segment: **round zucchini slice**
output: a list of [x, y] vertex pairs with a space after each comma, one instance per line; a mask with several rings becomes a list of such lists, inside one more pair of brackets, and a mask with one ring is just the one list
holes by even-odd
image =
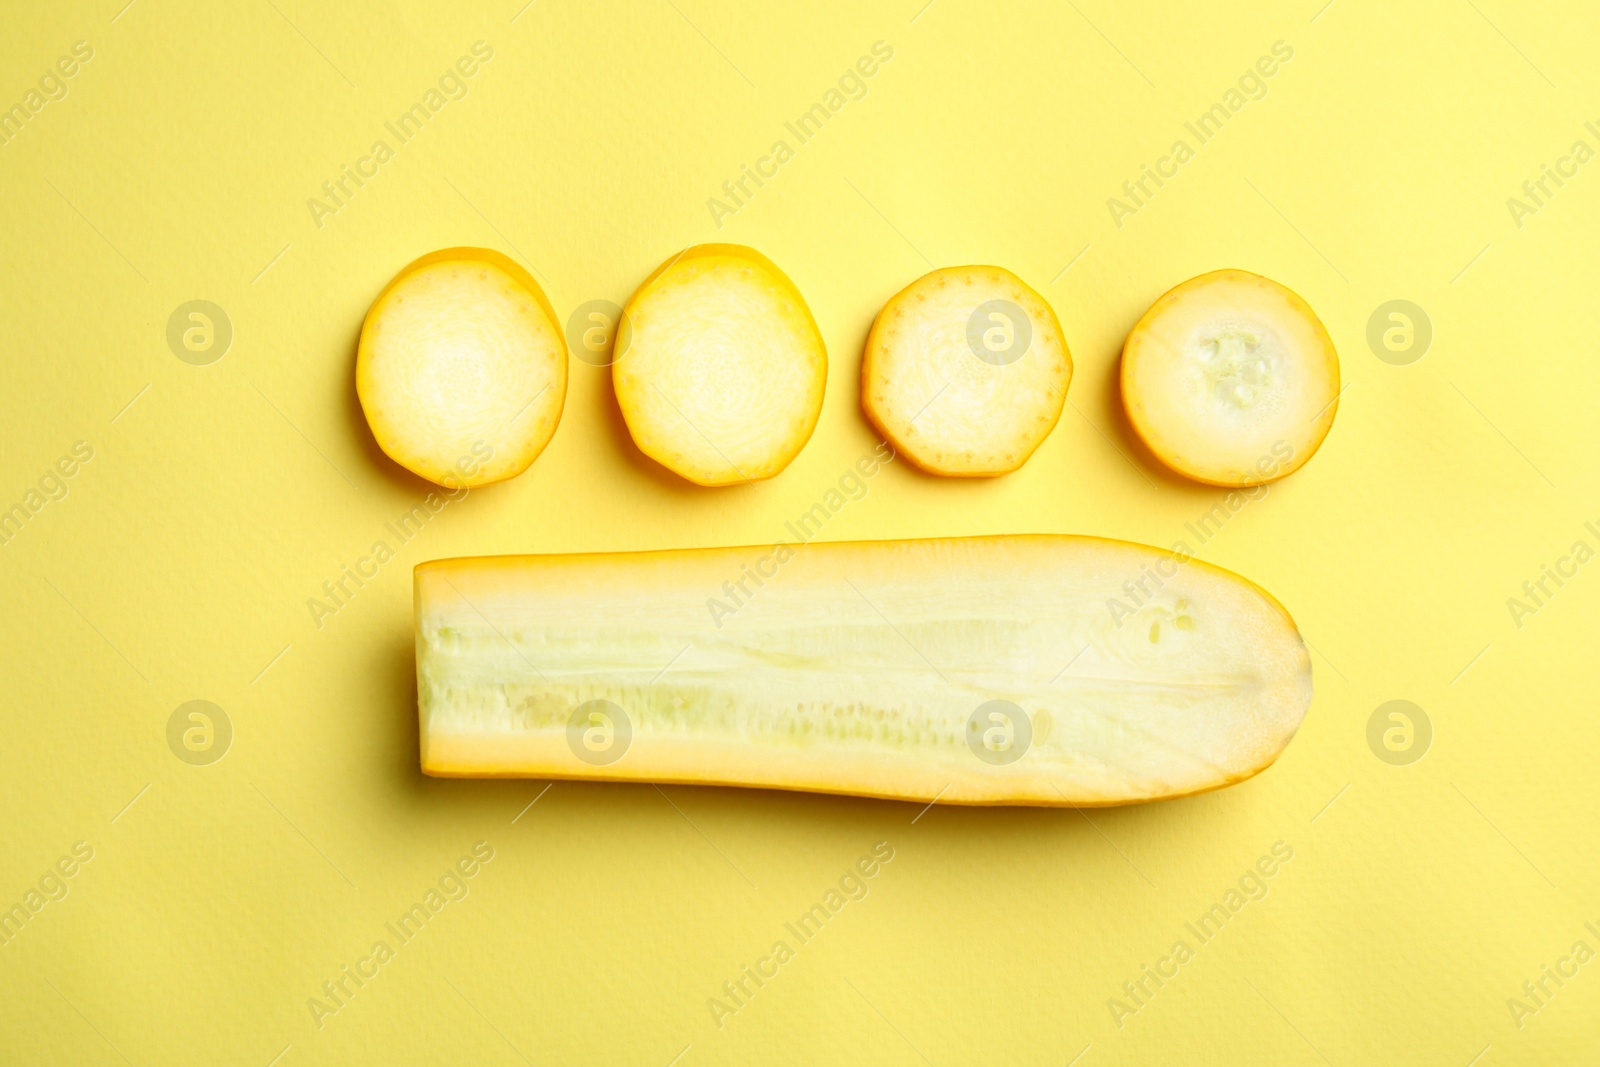
[[666, 261], [641, 284], [622, 311], [631, 329], [631, 343], [612, 365], [616, 398], [633, 439], [644, 454], [693, 483], [718, 487], [767, 479], [781, 472], [808, 442], [821, 412], [828, 362], [823, 338], [801, 294], [784, 272], [759, 252], [739, 245], [709, 244], [690, 248]]
[[1221, 270], [1192, 278], [1159, 297], [1130, 332], [1123, 349], [1121, 382], [1124, 405], [1132, 426], [1154, 455], [1178, 473], [1207, 484], [1238, 488], [1271, 481], [1298, 470], [1316, 451], [1332, 426], [1340, 390], [1338, 357], [1328, 332], [1304, 299], [1275, 281], [1241, 270]]
[[567, 358], [564, 338], [551, 305], [537, 282], [511, 258], [490, 249], [459, 247], [433, 252], [410, 263], [384, 288], [368, 312], [360, 336], [356, 373], [359, 400], [378, 444], [397, 463], [427, 480], [447, 487], [476, 486], [511, 478], [527, 469], [551, 440], [562, 413], [567, 383]]
[[876, 318], [867, 340], [862, 369], [862, 404], [869, 421], [904, 456], [929, 473], [960, 478], [1002, 475], [1021, 467], [1053, 429], [1062, 411], [1074, 366], [1058, 321], [1047, 301], [1014, 274], [995, 265], [941, 268], [923, 276], [889, 300]]

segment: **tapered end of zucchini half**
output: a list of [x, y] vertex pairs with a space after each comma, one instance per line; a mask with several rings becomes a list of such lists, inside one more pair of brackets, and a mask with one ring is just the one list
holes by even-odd
[[821, 409], [827, 373], [826, 348], [814, 319], [796, 286], [773, 262], [751, 248], [713, 243], [689, 248], [661, 265], [634, 293], [623, 312], [633, 331], [630, 345], [612, 366], [618, 403], [634, 441], [646, 455], [690, 481], [709, 487], [762, 480], [780, 473], [809, 441]]
[[1330, 336], [1311, 308], [1294, 292], [1271, 280], [1242, 270], [1221, 270], [1190, 279], [1160, 297], [1133, 328], [1124, 346], [1121, 376], [1124, 405], [1132, 426], [1157, 458], [1179, 473], [1208, 484], [1235, 488], [1271, 481], [1295, 471], [1311, 458], [1332, 426], [1340, 390], [1338, 358]]
[[462, 247], [436, 251], [409, 264], [388, 284], [369, 310], [360, 338], [356, 372], [358, 396], [376, 440], [387, 455], [421, 477], [445, 486], [476, 486], [510, 478], [526, 470], [550, 441], [561, 416], [567, 384], [567, 349], [553, 309], [537, 282], [513, 260], [494, 250]]
[[993, 265], [938, 269], [920, 278], [886, 302], [869, 335], [863, 360], [862, 404], [871, 424], [915, 465], [933, 474], [974, 477], [1001, 475], [1019, 468], [1052, 430], [1061, 414], [1073, 367], [1058, 320], [1046, 301], [1013, 273]]

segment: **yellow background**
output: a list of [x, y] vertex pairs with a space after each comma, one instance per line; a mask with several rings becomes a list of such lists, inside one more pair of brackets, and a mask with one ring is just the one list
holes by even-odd
[[[1594, 692], [1600, 565], [1589, 565], [1517, 628], [1505, 602], [1600, 520], [1594, 462], [1600, 163], [1590, 162], [1519, 228], [1505, 203], [1600, 120], [1595, 13], [1583, 4], [1456, 0], [1140, 5], [820, 2], [789, 8], [695, 0], [352, 4], [104, 0], [6, 9], [0, 102], [9, 107], [81, 38], [95, 55], [0, 154], [1, 506], [15, 504], [80, 439], [95, 455], [1, 552], [0, 906], [18, 901], [79, 840], [96, 855], [0, 952], [0, 1059], [7, 1063], [682, 1063], [1554, 1063], [1592, 1057], [1600, 1034], [1600, 962], [1590, 962], [1519, 1028], [1505, 1002], [1600, 923]], [[882, 301], [934, 264], [1001, 263], [1036, 286], [1057, 309], [1078, 366], [1061, 424], [1022, 471], [994, 481], [937, 481], [896, 463], [828, 525], [829, 540], [1050, 530], [1171, 544], [1223, 494], [1164, 475], [1129, 439], [1114, 384], [1120, 340], [1153, 297], [1194, 273], [1234, 265], [1281, 279], [1315, 307], [1337, 340], [1346, 389], [1332, 433], [1311, 464], [1238, 514], [1199, 554], [1258, 581], [1288, 605], [1315, 650], [1316, 701], [1297, 740], [1258, 780], [1200, 798], [1118, 810], [964, 810], [774, 792], [424, 779], [417, 770], [409, 567], [444, 555], [770, 543], [875, 442], [856, 404], [860, 343]], [[320, 630], [305, 604], [427, 491], [375, 450], [353, 395], [354, 340], [366, 306], [400, 265], [441, 245], [493, 245], [536, 269], [561, 317], [591, 298], [619, 302], [667, 255], [710, 239], [753, 244], [786, 268], [810, 302], [833, 357], [818, 433], [786, 473], [759, 486], [702, 491], [653, 468], [627, 441], [604, 371], [573, 360], [565, 418], [529, 473], [450, 506]], [[479, 840], [496, 850], [461, 902], [452, 903], [319, 1030], [306, 1005]], [[895, 860], [720, 1030], [706, 1005], [879, 840]], [[480, 39], [495, 56], [345, 207], [316, 227], [306, 203]], [[1115, 226], [1108, 201], [1280, 39], [1295, 56], [1147, 205]], [[1115, 1025], [1108, 1003], [1280, 839], [1295, 858], [1140, 1011]], [[224, 359], [191, 367], [167, 349], [167, 317], [192, 298], [224, 307], [236, 334]], [[167, 717], [192, 698], [222, 706], [236, 733], [221, 762], [191, 767], [168, 750]], [[1393, 367], [1367, 348], [1367, 318], [1391, 298], [1424, 307], [1435, 337], [1421, 361]], [[1368, 716], [1391, 698], [1417, 702], [1435, 729], [1425, 758], [1391, 767], [1367, 747]], [[895, 55], [808, 145], [783, 130], [880, 39]], [[719, 230], [705, 202], [782, 137], [796, 156]]]

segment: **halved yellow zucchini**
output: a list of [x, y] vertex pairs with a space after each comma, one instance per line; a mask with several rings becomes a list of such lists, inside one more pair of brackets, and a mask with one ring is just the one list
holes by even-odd
[[567, 350], [555, 313], [538, 283], [515, 260], [490, 249], [460, 247], [435, 251], [408, 264], [378, 295], [363, 324], [357, 358], [357, 392], [379, 447], [400, 465], [429, 480], [449, 487], [482, 485], [519, 475], [537, 458], [553, 436], [561, 415], [567, 384]]
[[869, 420], [909, 461], [932, 474], [975, 477], [1001, 475], [1019, 468], [1053, 429], [1062, 411], [1073, 367], [1057, 317], [1045, 299], [1011, 272], [993, 265], [944, 268], [925, 275], [891, 298], [880, 312], [867, 339], [862, 368], [862, 406]]
[[1272, 762], [1297, 730], [1313, 693], [1309, 657], [1291, 618], [1272, 596], [1230, 572], [1149, 547], [1095, 538], [1043, 535], [574, 555], [467, 558], [426, 562], [415, 569], [415, 621], [422, 769], [432, 775], [582, 778], [759, 786], [964, 804], [1106, 805], [1166, 798], [1217, 788], [1252, 776]]
[[623, 310], [632, 340], [612, 365], [617, 400], [632, 437], [643, 453], [685, 478], [700, 485], [719, 486], [761, 480], [780, 473], [808, 441], [820, 415], [827, 371], [825, 344], [799, 289], [773, 262], [751, 248], [736, 245], [711, 244], [692, 247], [666, 261], [640, 285]]
[[1220, 270], [1188, 280], [1158, 298], [1134, 327], [1124, 344], [1121, 377], [1124, 405], [1132, 426], [1157, 458], [1183, 475], [1215, 486], [1242, 487], [1278, 479], [1300, 468], [1316, 451], [1332, 426], [1340, 391], [1338, 358], [1331, 338], [1311, 308], [1296, 293], [1269, 279], [1240, 270]]

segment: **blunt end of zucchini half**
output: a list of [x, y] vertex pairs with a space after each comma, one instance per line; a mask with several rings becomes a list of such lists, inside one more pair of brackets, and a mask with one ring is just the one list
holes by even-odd
[[435, 776], [556, 778], [728, 785], [826, 792], [930, 803], [1092, 806], [1137, 803], [1208, 791], [1248, 779], [1272, 763], [1292, 738], [1311, 703], [1311, 663], [1294, 623], [1280, 603], [1248, 581], [1221, 569], [1145, 546], [1094, 538], [1033, 535], [607, 554], [453, 559], [421, 564], [414, 573], [422, 770]]
[[870, 423], [906, 458], [927, 473], [952, 477], [994, 477], [1019, 469], [1052, 431], [1062, 411], [1074, 367], [1059, 322], [1047, 301], [1013, 273], [997, 266], [973, 265], [932, 270], [892, 297], [877, 316], [866, 342], [862, 368], [862, 407]]
[[642, 453], [691, 482], [712, 487], [764, 480], [782, 472], [808, 442], [820, 415], [827, 374], [827, 356], [822, 336], [798, 288], [776, 264], [752, 248], [728, 244], [707, 244], [686, 249], [659, 266], [630, 298], [623, 313], [631, 328], [631, 342], [612, 365], [615, 394], [630, 433]]
[[449, 487], [474, 487], [508, 479], [525, 471], [549, 443], [560, 420], [567, 387], [567, 347], [553, 308], [536, 280], [514, 260], [492, 249], [457, 247], [432, 252], [405, 266], [375, 299], [361, 330], [356, 369], [357, 393], [378, 446], [395, 462], [427, 480]]
[[1269, 278], [1230, 268], [1198, 276], [1173, 288], [1152, 304], [1127, 337], [1122, 355], [1121, 384], [1124, 406], [1132, 427], [1154, 456], [1176, 472], [1205, 484], [1234, 488], [1260, 484], [1282, 478], [1303, 466], [1321, 446], [1335, 419], [1340, 388], [1340, 364], [1330, 335], [1309, 305], [1295, 293]]

